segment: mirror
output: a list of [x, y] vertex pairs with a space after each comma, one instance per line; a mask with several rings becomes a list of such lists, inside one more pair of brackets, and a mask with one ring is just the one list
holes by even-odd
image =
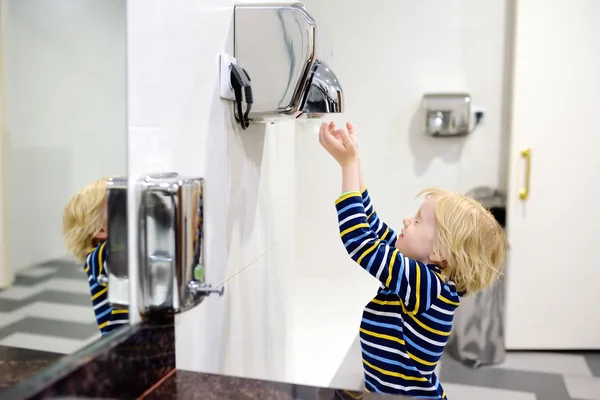
[[[90, 250], [105, 239], [103, 227], [105, 182], [99, 179], [126, 175], [126, 2], [122, 0], [2, 0], [1, 5], [2, 86], [1, 179], [0, 193], [2, 238], [0, 249], [0, 361], [15, 357], [37, 357], [41, 364], [71, 353], [100, 338], [99, 319], [105, 333], [111, 324], [100, 314], [110, 312], [103, 289], [94, 288], [84, 269], [85, 258]], [[63, 234], [63, 212], [68, 203], [70, 217], [65, 218], [67, 231]], [[90, 229], [97, 233], [92, 241]], [[69, 202], [77, 192], [79, 197]]]

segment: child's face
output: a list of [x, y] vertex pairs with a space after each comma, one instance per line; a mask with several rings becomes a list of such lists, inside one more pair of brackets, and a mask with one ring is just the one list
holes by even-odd
[[434, 244], [436, 233], [435, 209], [438, 199], [430, 195], [423, 203], [415, 216], [403, 219], [404, 227], [398, 235], [395, 247], [407, 257], [426, 263], [441, 263], [440, 258], [433, 254]]
[[107, 238], [107, 216], [108, 212], [107, 205], [108, 207], [107, 201], [108, 200], [104, 199], [102, 210], [103, 226], [101, 230], [94, 236], [95, 239], [100, 240], [106, 240]]

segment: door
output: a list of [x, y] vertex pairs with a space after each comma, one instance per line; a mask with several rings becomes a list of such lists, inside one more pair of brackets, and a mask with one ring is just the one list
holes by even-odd
[[[506, 341], [508, 349], [600, 349], [600, 288], [597, 284], [600, 212], [598, 205], [600, 169], [600, 47], [600, 2], [593, 0], [529, 0], [516, 2], [516, 26], [513, 79], [512, 128], [507, 223], [510, 245], [507, 279]], [[527, 173], [527, 154], [520, 153], [530, 147], [530, 174]], [[529, 181], [529, 192], [521, 199], [520, 192], [526, 189]]]
[[0, 289], [8, 287], [12, 284], [14, 278], [11, 266], [8, 262], [5, 232], [5, 206], [6, 208], [5, 193], [6, 158], [4, 154], [5, 150], [3, 145], [4, 141], [5, 126], [4, 121], [4, 83], [3, 79], [4, 75], [4, 50], [2, 45], [4, 38], [4, 33], [3, 14], [0, 8], [0, 99]]

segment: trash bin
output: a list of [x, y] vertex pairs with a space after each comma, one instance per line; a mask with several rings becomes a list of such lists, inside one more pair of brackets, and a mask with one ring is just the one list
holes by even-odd
[[[504, 361], [506, 352], [504, 341], [504, 315], [505, 297], [504, 284], [505, 270], [503, 275], [494, 286], [473, 295], [462, 298], [460, 307], [456, 310], [453, 325], [453, 330], [449, 339], [447, 350], [452, 357], [464, 364], [474, 368], [487, 365], [497, 364]], [[488, 187], [477, 187], [468, 192], [466, 195], [481, 202], [484, 207], [488, 208], [503, 228], [505, 227], [506, 209], [506, 195], [499, 190]]]

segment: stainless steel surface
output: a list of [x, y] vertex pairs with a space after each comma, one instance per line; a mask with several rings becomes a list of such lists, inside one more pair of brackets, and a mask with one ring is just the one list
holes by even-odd
[[212, 293], [222, 294], [222, 290], [213, 290], [205, 281], [203, 222], [203, 178], [184, 178], [173, 173], [145, 177], [142, 183], [139, 235], [139, 259], [140, 311], [142, 315], [147, 315], [182, 312], [197, 305], [208, 295]]
[[[488, 365], [499, 364], [505, 360], [506, 354], [504, 339], [505, 281], [503, 275], [495, 285], [471, 296], [462, 297], [460, 306], [455, 312], [453, 328], [447, 347], [448, 353], [454, 358], [462, 363], [475, 368]], [[476, 187], [465, 194], [480, 202], [486, 209], [490, 210], [498, 222], [503, 226], [505, 222], [506, 202], [506, 195], [498, 189], [487, 187]]]
[[467, 296], [461, 299], [461, 306], [456, 310], [452, 332], [447, 347], [448, 353], [454, 358], [464, 364], [475, 368], [488, 365], [500, 364], [505, 360], [506, 352], [504, 341], [504, 327], [503, 323], [504, 313], [504, 277], [493, 286], [472, 296]]
[[212, 288], [212, 285], [208, 284], [201, 284], [197, 281], [189, 281], [188, 284], [188, 289], [192, 295], [198, 295], [203, 294], [208, 295], [214, 293], [219, 294], [221, 297], [224, 293], [224, 286], [217, 288]]
[[115, 308], [127, 308], [129, 304], [128, 254], [127, 249], [128, 232], [127, 215], [127, 177], [117, 177], [109, 179], [107, 186], [107, 226], [108, 240], [107, 238], [108, 256], [107, 268], [108, 274], [108, 299], [110, 304]]
[[316, 30], [316, 22], [303, 5], [286, 3], [259, 3], [257, 4], [241, 4], [235, 6], [234, 51], [238, 64], [246, 70], [251, 77], [254, 103], [249, 116], [253, 121], [260, 121], [283, 116], [297, 117], [303, 114], [309, 117], [316, 117], [324, 113], [343, 112], [342, 89], [332, 69], [317, 60], [315, 40]]
[[343, 111], [343, 99], [342, 101], [343, 92], [335, 74], [327, 65], [317, 60], [313, 66], [308, 92], [306, 94], [301, 111], [309, 118], [318, 118], [327, 113], [339, 113]]
[[471, 122], [471, 99], [469, 95], [457, 93], [458, 94], [427, 94], [423, 97], [422, 106], [424, 111], [425, 125], [425, 134], [432, 136], [463, 136], [469, 133]]

